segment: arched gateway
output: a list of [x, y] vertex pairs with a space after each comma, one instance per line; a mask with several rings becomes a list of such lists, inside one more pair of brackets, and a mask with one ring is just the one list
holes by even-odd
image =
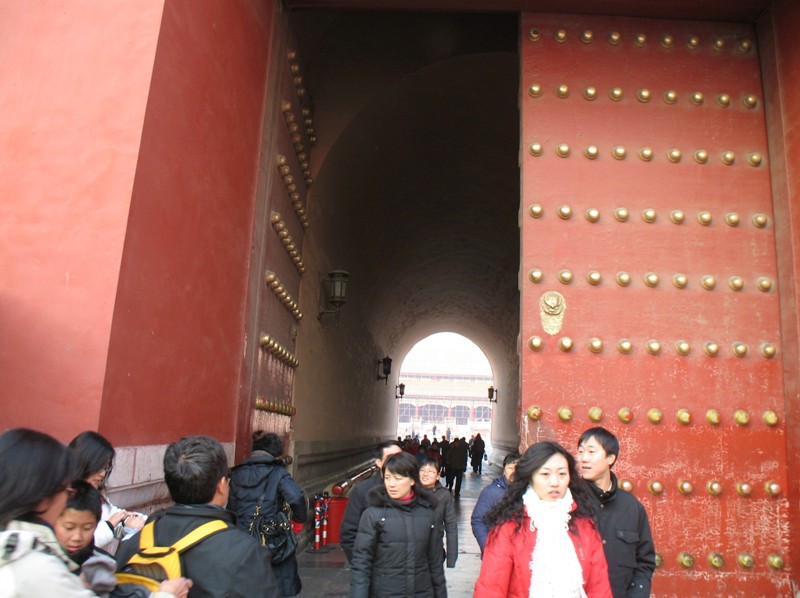
[[381, 378], [380, 360], [404, 355], [418, 339], [444, 328], [470, 337], [485, 351], [502, 394], [492, 408], [492, 443], [497, 453], [552, 437], [573, 448], [582, 429], [599, 423], [615, 431], [624, 445], [617, 474], [649, 510], [660, 561], [652, 589], [656, 597], [789, 596], [800, 557], [800, 404], [798, 290], [800, 77], [800, 4], [791, 0], [596, 0], [342, 0], [140, 1], [66, 3], [56, 11], [49, 0], [7, 0], [0, 6], [4, 67], [0, 72], [0, 330], [0, 427], [34, 426], [67, 440], [83, 429], [97, 429], [119, 448], [113, 483], [118, 504], [154, 506], [165, 496], [159, 461], [165, 445], [186, 434], [211, 434], [225, 443], [232, 461], [245, 455], [254, 427], [286, 436], [295, 477], [311, 495], [370, 461], [370, 447], [395, 433], [397, 370]]

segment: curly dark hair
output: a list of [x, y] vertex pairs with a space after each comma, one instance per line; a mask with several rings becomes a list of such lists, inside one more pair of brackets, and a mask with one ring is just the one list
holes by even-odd
[[510, 483], [507, 491], [485, 516], [485, 520], [491, 529], [509, 521], [517, 522], [517, 532], [522, 528], [524, 512], [522, 497], [530, 484], [533, 476], [554, 454], [561, 454], [566, 458], [570, 476], [569, 489], [577, 506], [576, 510], [572, 514], [569, 525], [571, 531], [576, 531], [574, 520], [580, 517], [592, 517], [593, 513], [585, 488], [580, 479], [574, 457], [558, 443], [549, 441], [543, 441], [530, 446], [522, 456], [517, 465], [514, 481]]
[[283, 455], [284, 448], [282, 440], [277, 434], [265, 432], [260, 429], [252, 434], [252, 447], [253, 451], [264, 451], [277, 458]]

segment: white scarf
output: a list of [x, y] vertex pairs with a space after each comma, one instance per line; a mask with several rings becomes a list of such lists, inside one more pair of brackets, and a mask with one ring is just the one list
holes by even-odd
[[573, 544], [568, 532], [568, 525], [573, 502], [571, 493], [568, 488], [564, 497], [556, 501], [542, 501], [529, 485], [522, 498], [527, 513], [531, 520], [530, 531], [537, 530], [536, 542], [531, 557], [531, 581], [529, 589], [529, 598], [586, 598], [583, 583], [582, 569]]

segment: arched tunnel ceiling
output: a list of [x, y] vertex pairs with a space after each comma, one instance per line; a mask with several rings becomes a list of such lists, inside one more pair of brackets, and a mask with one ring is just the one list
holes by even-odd
[[334, 263], [352, 271], [351, 289], [359, 314], [376, 333], [376, 341], [400, 357], [419, 339], [442, 330], [458, 331], [478, 343], [492, 360], [514, 360], [519, 318], [517, 279], [519, 264], [518, 72], [516, 16], [357, 13], [304, 15], [294, 25], [309, 90], [315, 104], [315, 124], [320, 142], [314, 153], [317, 170], [310, 205], [313, 220], [324, 221], [326, 238], [320, 240]]

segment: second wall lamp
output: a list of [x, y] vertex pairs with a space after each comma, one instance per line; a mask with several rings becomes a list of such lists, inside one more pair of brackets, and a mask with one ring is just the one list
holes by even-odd
[[405, 391], [405, 384], [403, 383], [398, 384], [400, 385], [396, 385], [396, 390], [395, 399], [401, 399], [404, 397]]
[[384, 359], [378, 360], [378, 364], [381, 368], [378, 373], [377, 380], [384, 380], [388, 386], [388, 378], [391, 373], [392, 358], [386, 356]]
[[498, 399], [494, 397], [499, 397], [499, 390], [493, 387], [494, 386], [489, 386], [491, 387], [488, 387], [488, 399], [490, 403], [495, 402], [493, 403], [497, 403]]

